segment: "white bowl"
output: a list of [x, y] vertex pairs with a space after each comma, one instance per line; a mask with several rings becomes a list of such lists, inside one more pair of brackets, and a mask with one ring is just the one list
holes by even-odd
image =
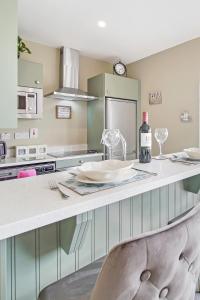
[[195, 160], [195, 159], [199, 160], [200, 158], [200, 148], [187, 148], [189, 149], [184, 149], [184, 151], [189, 157], [190, 158]]
[[87, 177], [86, 177], [80, 173], [77, 175], [76, 179], [77, 181], [83, 183], [96, 185], [99, 184], [119, 183], [130, 179], [137, 175], [137, 171], [133, 170], [134, 169], [130, 169], [125, 171], [127, 172], [122, 174], [124, 175], [120, 176], [115, 177], [117, 178], [100, 180], [94, 180]]
[[97, 180], [97, 181], [117, 179], [117, 177], [122, 176], [127, 172], [127, 170], [131, 169], [133, 165], [133, 161], [129, 161], [111, 160], [104, 160], [106, 161], [94, 162], [88, 162], [83, 164], [82, 166], [78, 167], [78, 171], [84, 176], [93, 180]]

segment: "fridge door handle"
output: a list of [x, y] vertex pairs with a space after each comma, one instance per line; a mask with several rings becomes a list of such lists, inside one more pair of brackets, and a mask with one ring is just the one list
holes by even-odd
[[130, 101], [134, 101], [133, 102], [136, 100], [130, 100], [124, 99], [114, 98], [106, 97], [106, 100], [113, 101], [117, 102], [115, 101], [120, 102], [126, 102], [130, 103]]

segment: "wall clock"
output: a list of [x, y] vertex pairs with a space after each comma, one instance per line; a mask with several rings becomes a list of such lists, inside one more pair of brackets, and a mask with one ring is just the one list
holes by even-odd
[[125, 64], [124, 64], [120, 61], [118, 62], [113, 65], [113, 72], [118, 75], [121, 76], [127, 76], [127, 69]]

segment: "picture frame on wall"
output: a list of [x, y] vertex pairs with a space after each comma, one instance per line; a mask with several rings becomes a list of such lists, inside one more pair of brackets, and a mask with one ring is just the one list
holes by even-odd
[[71, 119], [71, 106], [57, 105], [56, 106], [56, 118], [59, 119]]

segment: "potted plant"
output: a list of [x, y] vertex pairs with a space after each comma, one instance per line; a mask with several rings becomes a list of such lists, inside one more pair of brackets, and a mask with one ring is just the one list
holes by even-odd
[[18, 38], [18, 58], [20, 58], [21, 53], [26, 53], [31, 54], [31, 52], [29, 48], [27, 47], [25, 43], [19, 35]]

